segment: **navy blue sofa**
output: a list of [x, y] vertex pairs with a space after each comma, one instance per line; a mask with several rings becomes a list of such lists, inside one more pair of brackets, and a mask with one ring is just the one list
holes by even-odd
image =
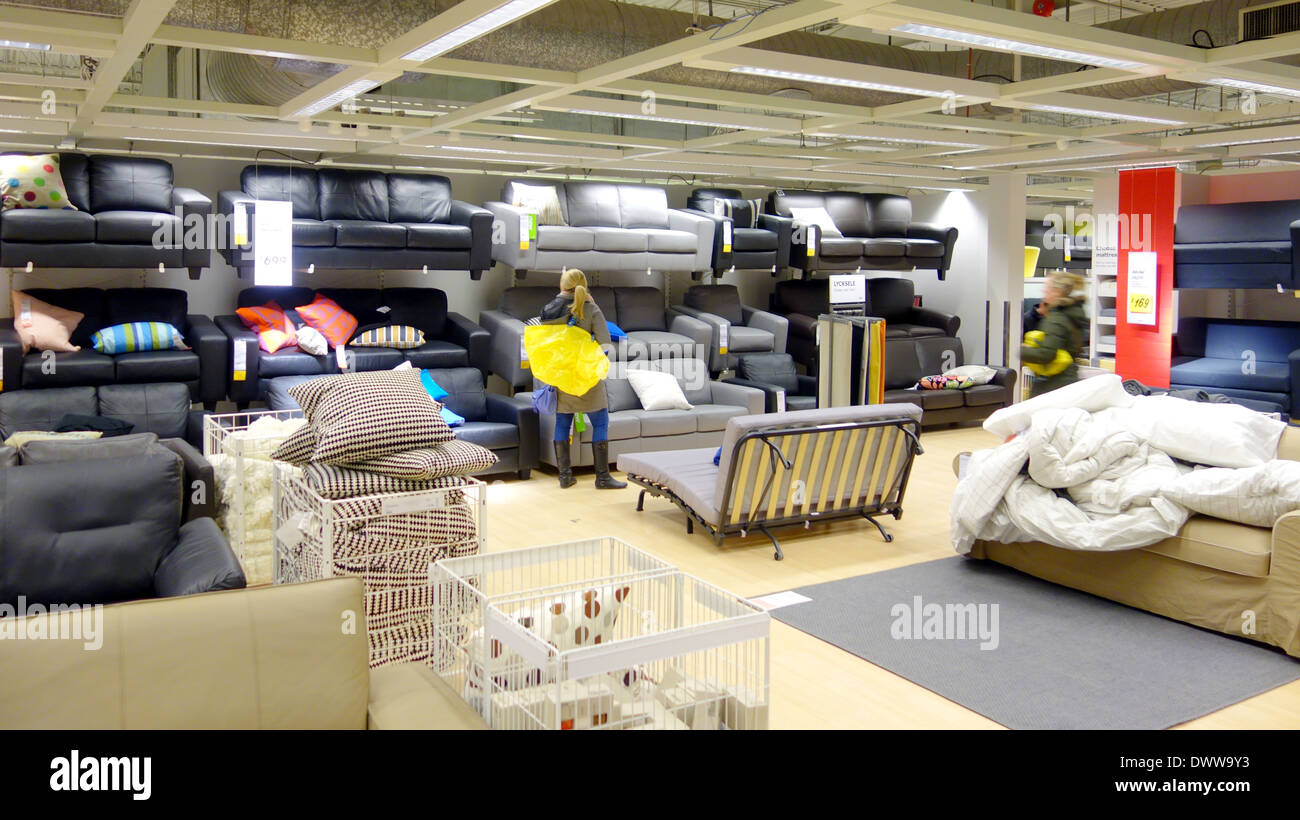
[[1293, 415], [1300, 413], [1300, 323], [1220, 319], [1194, 317], [1180, 320], [1174, 344], [1170, 375], [1171, 389], [1203, 389], [1242, 399], [1274, 403]]
[[1176, 288], [1274, 288], [1278, 286], [1289, 289], [1300, 288], [1300, 266], [1297, 262], [1296, 247], [1300, 234], [1300, 199], [1206, 205], [1187, 205], [1179, 209], [1175, 224], [1174, 268]]

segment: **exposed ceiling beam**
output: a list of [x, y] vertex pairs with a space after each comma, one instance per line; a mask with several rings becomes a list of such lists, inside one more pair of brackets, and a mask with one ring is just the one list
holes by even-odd
[[118, 92], [118, 87], [175, 4], [177, 0], [132, 0], [122, 20], [122, 32], [112, 56], [100, 63], [84, 100], [79, 108], [77, 118], [70, 127], [70, 133], [74, 138], [82, 136], [112, 96]]

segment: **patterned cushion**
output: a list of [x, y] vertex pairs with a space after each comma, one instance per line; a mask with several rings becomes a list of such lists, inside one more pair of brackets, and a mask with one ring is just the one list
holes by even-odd
[[92, 334], [91, 339], [94, 349], [101, 354], [111, 355], [134, 352], [174, 349], [188, 350], [180, 331], [171, 324], [160, 322], [134, 322], [116, 325], [102, 329]]
[[361, 462], [344, 465], [350, 469], [376, 473], [381, 475], [413, 481], [423, 481], [445, 476], [466, 475], [495, 465], [499, 459], [495, 454], [483, 447], [461, 440], [454, 439], [434, 448], [408, 450]]
[[346, 345], [358, 326], [356, 318], [342, 308], [333, 300], [318, 294], [310, 305], [299, 306], [296, 311], [305, 323], [318, 331], [335, 347]]
[[58, 154], [0, 156], [0, 191], [3, 195], [3, 210], [24, 208], [78, 210], [69, 200], [66, 187], [60, 172], [60, 158]]
[[366, 330], [350, 342], [351, 346], [370, 347], [385, 347], [399, 349], [409, 349], [421, 347], [425, 344], [425, 338], [423, 332], [411, 326], [392, 325], [390, 326]]
[[464, 485], [466, 480], [459, 476], [446, 476], [428, 480], [410, 481], [374, 473], [350, 469], [333, 465], [309, 464], [304, 467], [304, 479], [313, 490], [324, 498], [337, 499], [365, 495], [408, 492], [439, 489]]
[[296, 344], [296, 329], [278, 303], [272, 300], [259, 307], [250, 307], [238, 308], [236, 312], [243, 324], [258, 335], [260, 349], [268, 353], [273, 353], [282, 348]]
[[296, 464], [306, 464], [316, 449], [317, 438], [314, 429], [309, 425], [302, 425], [298, 430], [282, 442], [271, 454], [271, 459]]
[[[323, 463], [349, 465], [392, 454], [434, 446], [454, 439], [453, 432], [440, 415], [441, 407], [424, 389], [418, 370], [410, 370], [347, 374], [309, 382], [290, 388], [289, 394], [298, 400], [317, 436], [317, 446], [311, 460]], [[423, 474], [417, 478], [435, 477]]]

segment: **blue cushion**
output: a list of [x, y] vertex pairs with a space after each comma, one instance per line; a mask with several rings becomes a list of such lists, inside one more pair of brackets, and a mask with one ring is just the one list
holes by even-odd
[[[1253, 409], [1271, 412], [1278, 410], [1286, 411], [1290, 409], [1291, 397], [1289, 393], [1277, 393], [1200, 385], [1171, 382], [1170, 390], [1189, 389], [1204, 390], [1210, 393], [1218, 393], [1232, 398], [1235, 402], [1240, 403]], [[1245, 403], [1250, 402], [1257, 406]]]
[[716, 466], [720, 466], [720, 460], [722, 452], [722, 448], [720, 446], [713, 457], [713, 462]]
[[1176, 255], [1174, 269], [1175, 279], [1174, 286], [1181, 289], [1204, 288], [1231, 289], [1235, 288], [1250, 289], [1272, 289], [1279, 284], [1287, 288], [1294, 288], [1294, 276], [1291, 263], [1281, 264], [1258, 263], [1232, 264], [1219, 263], [1209, 264], [1179, 262]]
[[444, 421], [451, 427], [456, 427], [464, 424], [466, 420], [445, 406], [441, 409], [441, 415]]
[[448, 391], [439, 386], [428, 372], [421, 370], [421, 380], [425, 389], [435, 401], [441, 401], [449, 395]]
[[607, 320], [607, 325], [612, 341], [617, 341], [626, 338], [627, 334], [615, 324]]
[[1232, 388], [1263, 392], [1286, 393], [1291, 390], [1289, 364], [1256, 359], [1254, 374], [1242, 373], [1243, 359], [1177, 357], [1172, 362], [1170, 373], [1170, 382], [1212, 388]]
[[1261, 361], [1286, 363], [1292, 351], [1300, 349], [1300, 324], [1280, 323], [1259, 324], [1206, 322], [1204, 356], [1219, 359], [1241, 361], [1243, 352], [1252, 350], [1256, 360]]

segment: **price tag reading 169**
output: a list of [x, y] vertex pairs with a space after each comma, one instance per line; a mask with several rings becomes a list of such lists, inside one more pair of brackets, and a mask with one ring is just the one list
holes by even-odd
[[1153, 309], [1153, 297], [1148, 294], [1133, 294], [1129, 296], [1129, 308], [1131, 312], [1140, 313], [1150, 313]]

